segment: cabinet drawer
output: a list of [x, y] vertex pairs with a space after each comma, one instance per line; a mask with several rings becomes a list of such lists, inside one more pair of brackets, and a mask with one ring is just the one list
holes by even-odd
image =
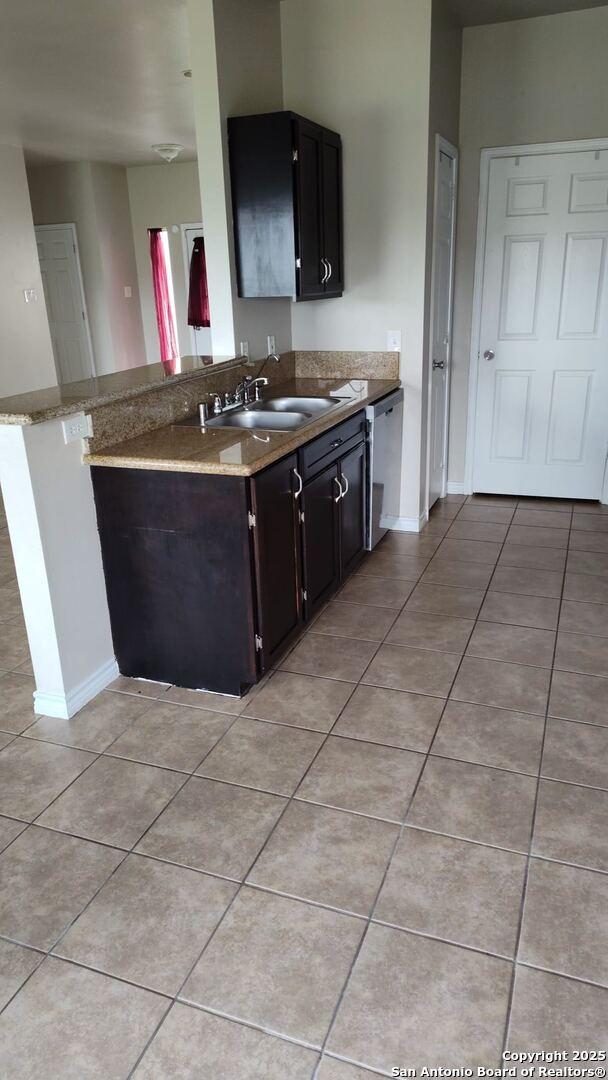
[[305, 481], [340, 457], [355, 446], [365, 438], [366, 425], [365, 414], [363, 410], [354, 416], [329, 430], [308, 444], [300, 450], [300, 463], [303, 480]]

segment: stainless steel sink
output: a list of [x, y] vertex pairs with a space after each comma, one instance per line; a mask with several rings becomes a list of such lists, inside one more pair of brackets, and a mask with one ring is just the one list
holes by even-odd
[[250, 407], [253, 408], [260, 407], [266, 410], [279, 412], [302, 411], [315, 415], [320, 414], [340, 404], [344, 399], [331, 396], [308, 397], [304, 396], [282, 396], [280, 397], [266, 397]]
[[207, 427], [212, 428], [221, 427], [285, 431], [295, 430], [310, 422], [315, 418], [309, 413], [293, 411], [273, 411], [253, 406], [245, 409], [241, 407], [207, 419]]
[[[208, 418], [206, 426], [210, 428], [238, 428], [283, 431], [295, 430], [314, 421], [318, 416], [339, 405], [347, 399], [328, 395], [329, 396], [280, 396], [263, 398], [246, 406], [239, 406]], [[177, 422], [177, 426], [201, 426], [198, 414]]]

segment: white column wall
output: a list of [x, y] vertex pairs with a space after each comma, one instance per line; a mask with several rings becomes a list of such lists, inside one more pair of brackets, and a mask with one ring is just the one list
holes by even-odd
[[90, 469], [82, 465], [82, 442], [65, 444], [60, 419], [29, 426], [0, 425], [0, 479], [36, 682], [35, 712], [65, 718], [72, 716], [116, 677], [118, 670], [114, 656], [92, 488]]

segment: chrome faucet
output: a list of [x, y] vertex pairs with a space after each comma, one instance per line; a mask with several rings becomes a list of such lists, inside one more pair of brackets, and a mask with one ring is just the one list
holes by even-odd
[[260, 390], [262, 386], [267, 386], [269, 381], [267, 377], [260, 376], [250, 381], [245, 389], [245, 403], [247, 404], [251, 402], [251, 392], [254, 391], [254, 401], [258, 401], [260, 396]]

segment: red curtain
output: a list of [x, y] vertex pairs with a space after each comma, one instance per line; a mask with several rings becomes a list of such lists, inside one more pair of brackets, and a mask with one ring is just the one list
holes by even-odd
[[170, 269], [168, 262], [168, 247], [163, 229], [153, 228], [148, 230], [150, 242], [150, 252], [158, 331], [160, 347], [160, 358], [163, 362], [175, 360], [179, 357], [175, 311]]
[[197, 236], [194, 241], [190, 265], [190, 274], [188, 304], [188, 324], [195, 327], [210, 327], [210, 317], [205, 255], [204, 240], [202, 236]]

